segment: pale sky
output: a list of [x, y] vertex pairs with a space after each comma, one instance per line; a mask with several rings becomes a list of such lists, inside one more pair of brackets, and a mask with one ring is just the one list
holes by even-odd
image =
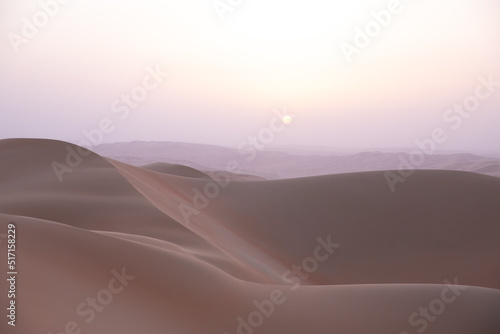
[[[276, 108], [285, 108], [293, 115], [293, 122], [270, 145], [306, 145], [352, 149], [399, 147], [413, 147], [415, 140], [427, 138], [435, 128], [442, 128], [448, 137], [439, 150], [500, 151], [500, 84], [486, 87], [479, 78], [500, 83], [500, 2], [496, 0], [413, 0], [399, 1], [311, 0], [87, 0], [1, 0], [0, 7], [0, 139], [21, 137], [58, 139], [77, 143], [85, 138], [81, 131], [97, 128], [103, 119], [111, 119], [113, 129], [102, 135], [105, 142], [144, 140], [190, 142], [237, 147], [239, 143], [267, 127]], [[122, 97], [134, 91], [148, 94], [126, 113]], [[480, 103], [472, 112], [459, 113], [446, 110], [465, 101]], [[170, 74], [159, 82], [146, 76], [155, 68]], [[366, 46], [354, 43], [358, 31], [371, 32]], [[348, 43], [351, 48], [350, 62], [344, 54]], [[379, 24], [374, 18], [372, 11], [379, 13]]]

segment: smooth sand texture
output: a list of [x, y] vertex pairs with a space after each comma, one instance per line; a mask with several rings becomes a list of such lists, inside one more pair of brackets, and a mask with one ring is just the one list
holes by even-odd
[[[214, 172], [208, 174], [189, 167], [165, 164], [136, 167], [91, 153], [60, 183], [52, 169], [52, 161], [65, 162], [67, 144], [54, 140], [0, 140], [0, 234], [5, 233], [9, 222], [16, 222], [18, 238], [18, 317], [15, 329], [0, 322], [0, 333], [64, 333], [64, 327], [73, 320], [82, 333], [246, 333], [322, 333], [380, 333], [499, 334], [500, 328], [500, 178], [475, 173], [433, 170], [417, 171], [393, 192], [389, 190], [383, 172], [365, 172], [269, 181], [228, 175]], [[109, 282], [122, 270], [132, 277], [120, 292], [111, 294], [112, 300], [106, 299]], [[107, 303], [90, 320], [90, 307], [81, 304], [94, 297]], [[6, 281], [1, 281], [0, 309], [6, 309]], [[1, 270], [5, 272], [6, 247], [4, 241], [0, 245]], [[291, 271], [299, 265], [301, 276]], [[187, 207], [198, 214], [186, 214]], [[418, 312], [427, 310], [427, 318]]]

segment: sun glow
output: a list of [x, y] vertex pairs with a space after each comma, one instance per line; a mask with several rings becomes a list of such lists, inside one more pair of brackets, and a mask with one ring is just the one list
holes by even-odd
[[291, 124], [293, 120], [291, 116], [287, 115], [288, 116], [284, 116], [282, 120], [282, 122], [286, 125], [287, 125]]
[[255, 1], [244, 3], [232, 13], [228, 14], [227, 23], [235, 29], [250, 37], [269, 40], [289, 40], [312, 37], [316, 35], [330, 31], [350, 21], [358, 6], [358, 1], [320, 0], [297, 1], [277, 0], [275, 1]]

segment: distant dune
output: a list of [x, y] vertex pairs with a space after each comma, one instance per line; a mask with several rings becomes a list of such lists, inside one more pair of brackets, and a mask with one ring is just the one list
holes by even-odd
[[[57, 334], [77, 328], [83, 333], [153, 333], [274, 334], [279, 333], [358, 334], [499, 334], [500, 330], [500, 177], [499, 161], [470, 155], [430, 156], [424, 165], [393, 192], [386, 186], [385, 169], [397, 169], [398, 154], [368, 153], [345, 156], [297, 156], [284, 153], [262, 152], [251, 162], [236, 151], [211, 147], [197, 148], [174, 144], [159, 146], [137, 143], [128, 146], [100, 147], [99, 153], [109, 153], [110, 159], [64, 142], [45, 140], [15, 139], [0, 141], [0, 234], [6, 233], [8, 223], [16, 223], [18, 268], [17, 325], [15, 329], [0, 322], [0, 333]], [[2, 279], [0, 308], [6, 310], [6, 282]], [[237, 172], [226, 173], [227, 162], [233, 160], [240, 165]], [[0, 243], [0, 258], [7, 259], [6, 246]], [[7, 272], [4, 259], [1, 271]]]
[[226, 170], [227, 161], [236, 161], [242, 173], [259, 176], [269, 179], [282, 179], [298, 177], [369, 171], [395, 170], [403, 166], [418, 169], [447, 170], [467, 171], [500, 177], [500, 157], [485, 157], [467, 153], [433, 154], [412, 157], [410, 153], [403, 151], [399, 153], [386, 153], [377, 151], [357, 153], [329, 153], [325, 151], [312, 150], [308, 152], [305, 148], [300, 150], [289, 149], [285, 151], [266, 150], [262, 151], [247, 149], [239, 150], [210, 145], [162, 142], [134, 142], [128, 143], [105, 144], [95, 148], [96, 153], [136, 166], [159, 162], [187, 165], [200, 170]]
[[173, 175], [189, 177], [194, 178], [210, 178], [210, 176], [193, 168], [181, 165], [176, 164], [162, 163], [155, 163], [143, 166], [141, 166], [145, 169]]

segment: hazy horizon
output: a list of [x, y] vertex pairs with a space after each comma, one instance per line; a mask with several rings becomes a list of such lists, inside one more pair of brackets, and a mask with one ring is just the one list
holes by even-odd
[[[389, 153], [410, 153], [411, 151], [418, 150], [418, 147], [413, 146], [401, 147], [356, 147], [348, 148], [342, 147], [311, 145], [289, 145], [271, 144], [265, 147], [262, 151], [273, 151], [290, 153], [301, 152], [299, 151], [323, 154], [350, 154], [374, 152]], [[101, 144], [88, 146], [92, 150], [107, 145], [142, 143], [168, 143], [194, 145], [204, 145], [224, 148], [238, 150], [237, 145], [230, 145], [195, 142], [190, 142], [163, 140], [124, 140], [126, 141], [104, 142]], [[442, 149], [436, 149], [434, 152], [425, 154], [431, 155], [448, 154], [461, 154], [492, 155], [497, 158], [500, 157], [500, 149], [483, 151], [479, 150], [454, 149], [448, 150]], [[28, 137], [11, 137], [9, 138], [0, 138], [0, 140], [7, 139], [24, 139], [57, 140], [77, 145], [82, 144], [82, 139], [74, 140], [65, 140], [54, 138]]]

